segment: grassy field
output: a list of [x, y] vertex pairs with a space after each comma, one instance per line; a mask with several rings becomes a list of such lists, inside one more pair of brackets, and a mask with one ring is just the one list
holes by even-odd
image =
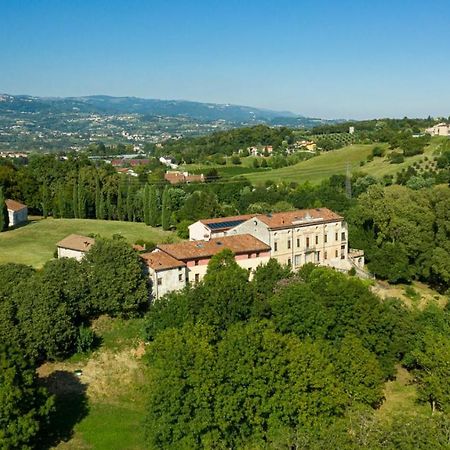
[[71, 233], [86, 235], [94, 233], [106, 237], [110, 237], [115, 234], [121, 234], [128, 242], [133, 243], [138, 239], [142, 239], [155, 242], [161, 242], [174, 235], [169, 232], [165, 232], [158, 228], [151, 228], [142, 223], [81, 219], [48, 219], [32, 219], [27, 225], [0, 234], [0, 264], [11, 262], [31, 265], [35, 267], [40, 267], [47, 261], [52, 259], [56, 243]]
[[364, 161], [371, 152], [374, 145], [352, 145], [341, 149], [324, 153], [318, 156], [291, 166], [273, 170], [261, 171], [245, 175], [252, 183], [261, 184], [268, 180], [279, 181], [294, 181], [300, 183], [308, 181], [312, 183], [318, 183], [324, 179], [336, 174], [345, 174], [347, 169], [347, 163], [352, 171], [360, 168], [360, 161]]
[[[112, 319], [102, 316], [93, 324], [93, 328], [103, 341], [100, 348], [89, 355], [83, 356], [76, 355], [68, 360], [62, 362], [46, 363], [38, 369], [38, 373], [51, 392], [57, 396], [57, 412], [52, 422], [53, 428], [59, 431], [48, 447], [60, 450], [101, 449], [122, 450], [142, 450], [146, 448], [143, 427], [143, 421], [145, 417], [147, 380], [150, 375], [147, 367], [142, 360], [145, 351], [142, 339], [142, 319]], [[81, 376], [76, 378], [73, 374], [75, 370], [82, 370]]]
[[379, 157], [370, 162], [366, 162], [363, 166], [359, 165], [362, 161], [366, 161], [372, 150], [376, 146], [388, 149], [388, 144], [356, 144], [345, 147], [341, 149], [327, 152], [315, 157], [292, 166], [286, 167], [279, 169], [262, 171], [258, 170], [245, 175], [253, 184], [262, 184], [269, 179], [276, 182], [285, 181], [294, 181], [300, 183], [307, 181], [316, 184], [329, 177], [336, 174], [346, 174], [347, 165], [349, 165], [352, 173], [359, 171], [377, 177], [381, 177], [385, 175], [393, 175], [402, 170], [425, 158], [431, 159], [442, 144], [446, 138], [441, 138], [437, 137], [432, 139], [430, 145], [425, 148], [424, 154], [414, 156], [406, 158], [404, 162], [399, 164], [390, 164], [389, 160], [385, 157]]

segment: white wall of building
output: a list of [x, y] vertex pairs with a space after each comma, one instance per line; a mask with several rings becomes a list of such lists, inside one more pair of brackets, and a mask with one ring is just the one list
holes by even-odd
[[186, 267], [182, 266], [184, 267], [180, 267], [163, 270], [156, 271], [151, 268], [148, 269], [150, 278], [152, 285], [152, 293], [154, 298], [160, 298], [166, 294], [170, 292], [179, 290], [183, 289], [186, 285]]
[[77, 250], [68, 249], [66, 248], [59, 247], [57, 248], [58, 258], [72, 258], [78, 260], [76, 261], [81, 261], [85, 254], [85, 252]]

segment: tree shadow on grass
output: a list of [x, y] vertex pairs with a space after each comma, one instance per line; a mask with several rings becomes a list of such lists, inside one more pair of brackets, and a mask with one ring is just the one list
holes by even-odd
[[87, 386], [81, 382], [80, 378], [73, 373], [68, 371], [59, 370], [52, 373], [47, 377], [43, 379], [43, 385], [47, 388], [49, 392], [55, 396], [55, 409], [51, 416], [50, 421], [43, 431], [39, 448], [43, 450], [52, 448], [61, 442], [66, 442], [72, 438], [75, 425], [81, 421], [89, 413], [88, 399], [86, 393]]

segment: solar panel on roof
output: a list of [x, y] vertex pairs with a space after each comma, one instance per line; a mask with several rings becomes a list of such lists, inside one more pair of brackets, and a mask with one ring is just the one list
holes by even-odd
[[231, 228], [240, 224], [244, 222], [246, 220], [235, 220], [231, 221], [227, 221], [214, 223], [208, 223], [207, 226], [211, 229]]

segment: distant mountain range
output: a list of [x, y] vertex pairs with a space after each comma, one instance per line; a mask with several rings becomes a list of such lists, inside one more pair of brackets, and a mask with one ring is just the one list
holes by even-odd
[[42, 97], [19, 95], [0, 94], [0, 149], [56, 149], [66, 147], [76, 148], [92, 141], [117, 142], [124, 141], [157, 142], [175, 136], [185, 136], [203, 134], [214, 131], [257, 124], [265, 124], [273, 126], [286, 126], [298, 128], [310, 128], [318, 125], [338, 122], [302, 116], [286, 111], [277, 111], [238, 105], [207, 103], [179, 100], [169, 100], [147, 99], [132, 97], [116, 97], [101, 95], [78, 97]]

